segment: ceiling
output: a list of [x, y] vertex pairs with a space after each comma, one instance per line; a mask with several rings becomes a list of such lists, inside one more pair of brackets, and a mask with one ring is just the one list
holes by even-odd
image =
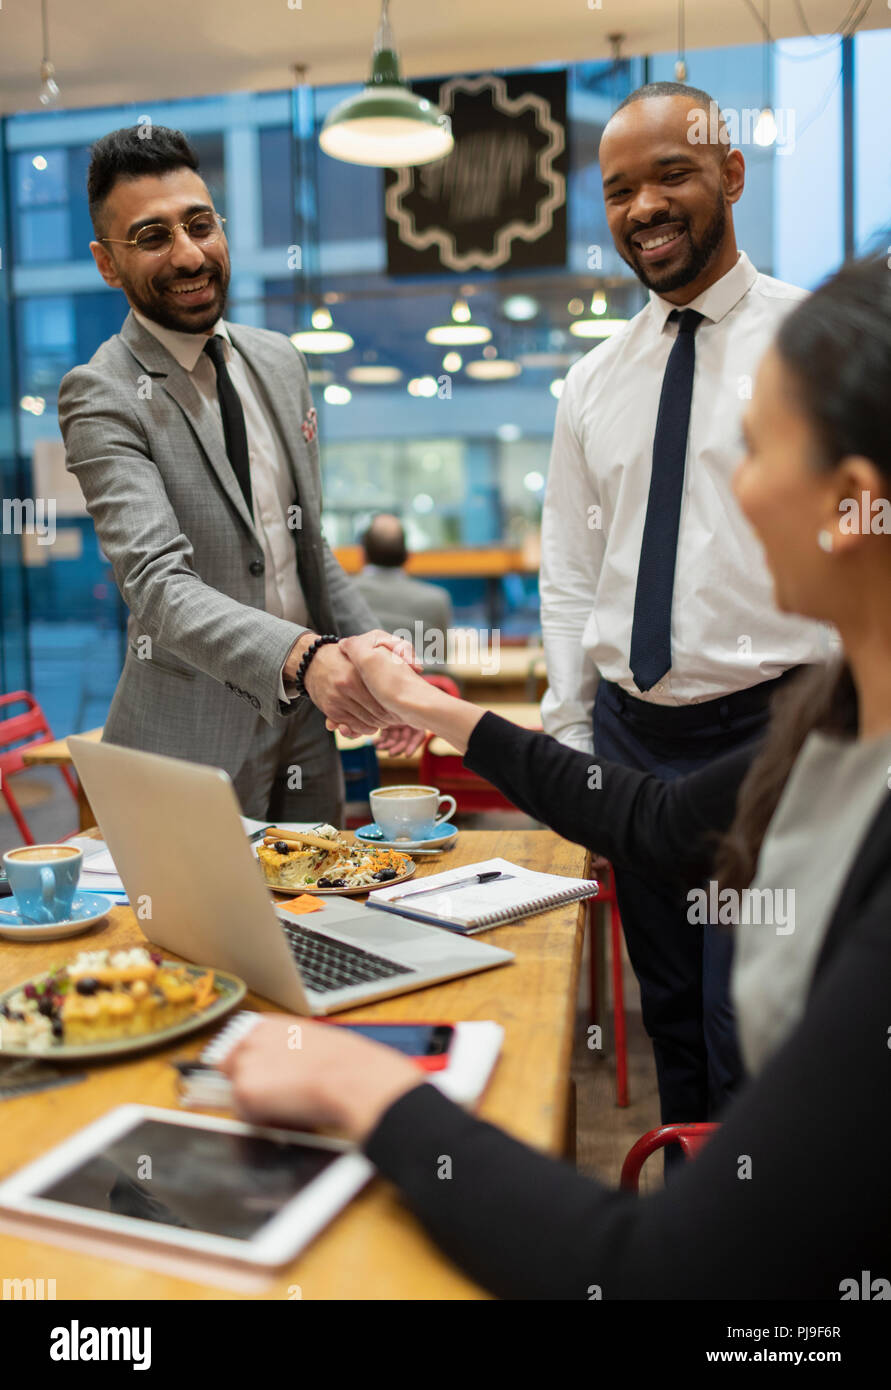
[[[229, 92], [280, 89], [290, 84], [292, 63], [305, 63], [312, 85], [364, 81], [379, 11], [379, 0], [252, 0], [157, 0], [133, 5], [111, 0], [48, 0], [51, 54], [65, 107], [99, 106]], [[622, 54], [633, 55], [676, 50], [678, 0], [522, 0], [391, 0], [391, 17], [406, 77], [599, 59], [610, 56], [609, 34], [623, 32]], [[41, 43], [40, 0], [3, 0], [0, 15], [0, 114], [41, 110], [37, 98]], [[764, 0], [686, 0], [686, 49], [758, 43]], [[805, 33], [833, 33], [859, 6], [847, 0], [771, 0], [771, 32], [777, 39]], [[872, 0], [863, 28], [891, 27], [891, 11], [883, 0]]]

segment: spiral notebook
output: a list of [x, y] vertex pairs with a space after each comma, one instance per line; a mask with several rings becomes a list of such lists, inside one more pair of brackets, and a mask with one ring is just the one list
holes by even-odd
[[[533, 871], [499, 858], [494, 858], [403, 883], [391, 889], [380, 889], [370, 893], [366, 906], [399, 914], [466, 934], [471, 934], [575, 901], [596, 896], [599, 890], [598, 882]], [[485, 883], [465, 882], [476, 875], [498, 870], [504, 876]], [[407, 896], [417, 891], [433, 889], [439, 892], [424, 892], [424, 896]]]

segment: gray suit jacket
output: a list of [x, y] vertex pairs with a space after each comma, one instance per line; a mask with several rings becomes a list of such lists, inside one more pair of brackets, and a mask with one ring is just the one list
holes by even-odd
[[[101, 345], [89, 363], [67, 373], [59, 390], [59, 415], [68, 468], [78, 479], [99, 540], [129, 611], [128, 653], [106, 726], [105, 737], [114, 742], [234, 769], [243, 764], [259, 714], [272, 726], [294, 708], [278, 698], [281, 667], [303, 628], [266, 613], [262, 548], [227, 454], [218, 421], [186, 371], [131, 312], [119, 333]], [[298, 574], [315, 631], [349, 635], [375, 627], [373, 615], [331, 553], [320, 532], [321, 489], [317, 438], [307, 442], [301, 428], [312, 402], [304, 360], [283, 335], [258, 328], [227, 324], [233, 343], [252, 367], [292, 466], [301, 525], [295, 534]]]

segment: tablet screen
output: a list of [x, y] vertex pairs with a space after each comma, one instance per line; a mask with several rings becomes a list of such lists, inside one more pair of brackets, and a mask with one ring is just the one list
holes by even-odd
[[33, 1195], [55, 1202], [235, 1239], [249, 1240], [341, 1154], [336, 1151], [262, 1137], [229, 1133], [146, 1119], [83, 1162], [79, 1167]]

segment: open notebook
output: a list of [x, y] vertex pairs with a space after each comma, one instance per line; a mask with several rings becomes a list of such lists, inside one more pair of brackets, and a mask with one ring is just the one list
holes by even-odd
[[[369, 895], [366, 906], [396, 913], [463, 933], [470, 934], [577, 900], [596, 896], [599, 890], [598, 882], [532, 871], [500, 858], [494, 858], [404, 883], [391, 889], [378, 889]], [[505, 876], [482, 884], [462, 882], [478, 874], [498, 870]], [[425, 892], [423, 896], [402, 896], [416, 891], [438, 888], [438, 892]]]

